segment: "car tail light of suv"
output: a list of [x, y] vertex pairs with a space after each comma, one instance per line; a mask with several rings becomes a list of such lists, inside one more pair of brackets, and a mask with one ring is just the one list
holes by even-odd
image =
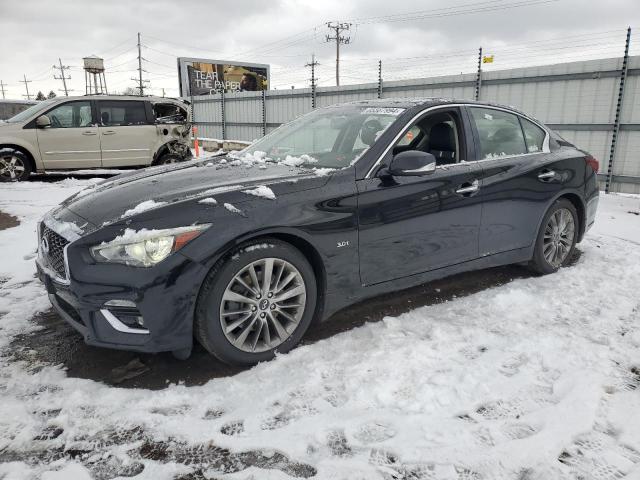
[[599, 164], [598, 160], [591, 155], [586, 155], [585, 160], [586, 164], [590, 166], [596, 174], [599, 170]]

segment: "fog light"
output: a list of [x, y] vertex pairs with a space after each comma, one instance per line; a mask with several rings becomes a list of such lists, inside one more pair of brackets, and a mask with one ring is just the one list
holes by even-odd
[[139, 328], [145, 326], [144, 319], [135, 302], [128, 300], [116, 299], [105, 302], [104, 307], [123, 324], [131, 328]]

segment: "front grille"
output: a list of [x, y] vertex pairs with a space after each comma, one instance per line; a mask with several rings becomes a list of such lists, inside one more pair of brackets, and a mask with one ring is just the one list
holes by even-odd
[[43, 225], [41, 241], [46, 238], [48, 246], [48, 252], [41, 251], [49, 266], [59, 277], [63, 279], [67, 277], [66, 272], [64, 256], [64, 249], [69, 242], [63, 237], [55, 232], [45, 225]]

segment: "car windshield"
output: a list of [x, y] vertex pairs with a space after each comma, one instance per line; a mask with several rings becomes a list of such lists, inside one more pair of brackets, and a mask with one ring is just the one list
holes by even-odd
[[293, 164], [321, 168], [342, 168], [354, 163], [379, 137], [397, 118], [404, 110], [403, 108], [373, 107], [346, 105], [337, 107], [330, 107], [316, 110], [280, 127], [242, 151], [242, 154], [265, 156], [268, 161], [286, 161]]
[[53, 99], [42, 101], [37, 104], [30, 107], [5, 121], [8, 123], [17, 123], [25, 121], [38, 112], [43, 110], [49, 106], [57, 100]]

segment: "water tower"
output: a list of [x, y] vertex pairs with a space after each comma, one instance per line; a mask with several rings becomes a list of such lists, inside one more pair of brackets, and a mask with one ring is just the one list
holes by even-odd
[[85, 76], [86, 94], [108, 94], [107, 90], [104, 65], [103, 59], [96, 56], [91, 56], [83, 58], [84, 64]]

